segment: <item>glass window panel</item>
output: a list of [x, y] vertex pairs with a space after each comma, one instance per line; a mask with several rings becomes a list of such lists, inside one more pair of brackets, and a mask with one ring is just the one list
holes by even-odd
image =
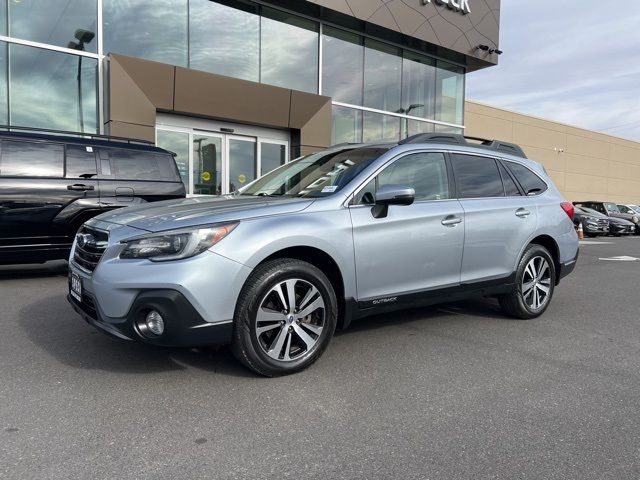
[[12, 0], [8, 1], [9, 9], [9, 36], [58, 46], [66, 47], [93, 52], [97, 52], [97, 0]]
[[234, 139], [229, 139], [229, 172], [230, 192], [235, 191], [253, 181], [256, 177], [256, 142]]
[[112, 52], [143, 58], [174, 65], [187, 66], [187, 45], [188, 17], [187, 0], [155, 0], [151, 2], [135, 0], [104, 0], [103, 12], [104, 20], [104, 50], [105, 54]]
[[428, 133], [434, 133], [434, 124], [412, 120], [402, 119], [404, 127], [403, 138], [419, 134]]
[[332, 141], [333, 145], [345, 143], [362, 143], [362, 112], [354, 109], [337, 106], [333, 106]]
[[261, 20], [261, 82], [277, 86], [313, 93], [318, 93], [318, 55], [319, 29], [318, 24], [312, 21], [267, 8], [263, 8], [263, 16]]
[[190, 146], [188, 133], [167, 131], [163, 130], [157, 130], [157, 146], [158, 146], [176, 154], [175, 159], [181, 179], [189, 191], [189, 152]]
[[[526, 194], [538, 194], [542, 193], [548, 189], [548, 187], [544, 181], [534, 173], [526, 167], [514, 162], [506, 162], [506, 164], [518, 181]], [[617, 208], [615, 204], [611, 204], [611, 210], [615, 211]]]
[[505, 195], [501, 177], [495, 160], [491, 158], [459, 154], [451, 154], [453, 168], [457, 186], [459, 198], [481, 198], [504, 197]]
[[97, 175], [95, 155], [93, 151], [88, 151], [86, 146], [67, 145], [66, 150], [66, 177], [71, 178], [91, 178]]
[[259, 70], [260, 18], [257, 14], [257, 6], [245, 3], [235, 2], [237, 9], [208, 0], [190, 0], [189, 7], [190, 68], [257, 82], [259, 81]]
[[48, 177], [63, 177], [64, 148], [62, 144], [53, 144], [4, 140], [2, 143], [2, 153], [0, 163], [0, 174], [4, 176], [25, 176]]
[[399, 141], [400, 131], [400, 118], [392, 116], [368, 112], [363, 112], [364, 119], [363, 124], [363, 141], [367, 143], [372, 142], [395, 142]]
[[0, 41], [0, 124], [5, 125], [9, 124], [8, 115], [8, 87], [7, 89], [8, 81], [7, 61], [8, 53], [8, 47], [6, 43]]
[[10, 80], [10, 120], [12, 125], [46, 128], [75, 131], [96, 132], [98, 127], [97, 118], [97, 60], [79, 56], [14, 44], [9, 46]]
[[464, 105], [464, 82], [465, 80], [464, 69], [448, 64], [444, 62], [438, 61], [437, 66], [436, 93], [436, 120], [456, 124], [463, 125]]
[[448, 133], [464, 135], [464, 132], [462, 128], [446, 126], [444, 125], [440, 125], [436, 124], [435, 127], [435, 132], [438, 133]]
[[261, 149], [261, 176], [266, 174], [275, 169], [285, 164], [286, 160], [286, 145], [269, 143], [267, 142], [262, 142], [260, 147]]
[[7, 0], [0, 0], [0, 34], [5, 35], [7, 34]]
[[111, 174], [117, 179], [128, 180], [177, 180], [174, 176], [174, 172], [170, 169], [166, 168], [166, 159], [161, 156], [150, 152], [113, 148], [100, 148], [99, 153], [101, 161], [108, 160], [110, 165]]
[[435, 118], [435, 96], [436, 74], [435, 62], [433, 59], [409, 52], [404, 52], [402, 82], [402, 113], [413, 116], [431, 119]]
[[222, 138], [203, 135], [194, 134], [193, 141], [193, 166], [194, 194], [211, 195], [222, 194]]
[[516, 184], [503, 165], [499, 161], [498, 163], [499, 167], [502, 178], [506, 196], [520, 196], [521, 194]]
[[323, 45], [322, 73], [323, 77], [323, 88], [322, 94], [329, 96], [335, 101], [361, 106], [363, 98], [363, 72], [364, 50], [362, 37], [326, 26], [323, 30], [324, 34], [322, 39]]
[[399, 49], [370, 39], [365, 39], [364, 95], [364, 106], [376, 109], [400, 113], [401, 103], [402, 59], [399, 55]]
[[378, 188], [383, 185], [390, 184], [402, 185], [414, 188], [417, 200], [440, 200], [450, 198], [447, 170], [444, 154], [440, 153], [417, 153], [408, 155], [396, 161], [382, 172], [378, 178]]

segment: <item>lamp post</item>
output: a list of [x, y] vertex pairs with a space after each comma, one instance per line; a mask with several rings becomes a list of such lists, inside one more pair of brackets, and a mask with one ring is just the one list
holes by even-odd
[[[68, 43], [68, 48], [80, 51], [85, 51], [85, 44], [90, 43], [95, 36], [95, 33], [87, 30], [79, 29], [75, 32], [74, 36], [77, 42], [72, 41]], [[78, 55], [77, 87], [78, 91], [78, 118], [80, 126], [80, 131], [84, 133], [84, 123], [82, 101], [82, 86], [81, 81], [82, 55]]]

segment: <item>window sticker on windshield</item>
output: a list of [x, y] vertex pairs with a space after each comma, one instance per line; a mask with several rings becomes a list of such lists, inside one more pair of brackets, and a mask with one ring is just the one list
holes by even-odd
[[337, 189], [339, 187], [335, 186], [325, 186], [321, 191], [321, 193], [334, 193]]
[[91, 153], [93, 152], [93, 148], [89, 146], [87, 146], [86, 149], [87, 152]]

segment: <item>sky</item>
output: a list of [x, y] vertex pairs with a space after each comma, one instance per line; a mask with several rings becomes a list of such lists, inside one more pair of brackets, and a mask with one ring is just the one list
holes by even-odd
[[467, 78], [467, 98], [516, 111], [614, 135], [640, 141], [640, 0], [502, 0], [501, 13], [500, 65], [469, 74]]

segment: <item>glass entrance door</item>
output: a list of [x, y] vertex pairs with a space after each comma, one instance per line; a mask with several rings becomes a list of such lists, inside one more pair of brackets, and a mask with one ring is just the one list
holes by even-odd
[[156, 130], [156, 145], [176, 153], [176, 161], [181, 177], [187, 188], [188, 195], [211, 195], [228, 194], [248, 184], [257, 178], [284, 164], [288, 161], [289, 144], [287, 140], [282, 140], [283, 132], [275, 131], [272, 139], [266, 129], [253, 128], [257, 135], [239, 135], [207, 130], [203, 128], [194, 128], [187, 126], [158, 123]]

